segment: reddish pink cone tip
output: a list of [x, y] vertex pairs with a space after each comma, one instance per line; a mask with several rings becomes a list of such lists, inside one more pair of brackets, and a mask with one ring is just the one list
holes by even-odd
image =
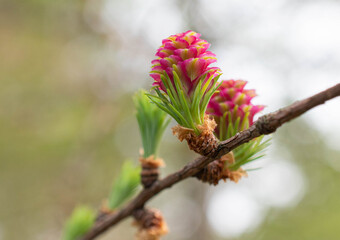
[[161, 76], [167, 74], [174, 85], [173, 71], [176, 71], [184, 88], [186, 94], [190, 97], [202, 77], [206, 75], [202, 83], [204, 84], [212, 75], [216, 76], [220, 75], [220, 69], [216, 67], [209, 67], [210, 64], [216, 62], [216, 56], [211, 52], [206, 50], [211, 46], [208, 42], [200, 38], [201, 35], [193, 31], [189, 30], [189, 31], [168, 37], [162, 41], [162, 46], [157, 51], [155, 55], [158, 58], [152, 61], [153, 66], [150, 75], [154, 80], [153, 86], [159, 86], [162, 91], [166, 92], [166, 89], [161, 80]]
[[[210, 115], [214, 117], [215, 120], [219, 125], [220, 119], [226, 112], [230, 112], [232, 121], [235, 122], [239, 116], [241, 121], [241, 123], [247, 112], [249, 113], [248, 118], [249, 126], [253, 124], [253, 119], [255, 114], [263, 110], [264, 106], [262, 105], [252, 105], [251, 100], [257, 95], [254, 89], [249, 90], [244, 88], [247, 82], [242, 80], [225, 80], [218, 89], [209, 102], [208, 107], [206, 112]], [[229, 121], [228, 115], [226, 121], [228, 127]]]

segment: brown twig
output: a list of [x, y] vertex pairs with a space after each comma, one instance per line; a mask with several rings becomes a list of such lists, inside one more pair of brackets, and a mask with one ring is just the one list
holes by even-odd
[[303, 100], [295, 102], [294, 103], [275, 112], [262, 116], [248, 129], [237, 134], [229, 139], [220, 143], [215, 151], [208, 157], [204, 157], [202, 156], [184, 166], [183, 168], [161, 180], [156, 181], [151, 187], [143, 190], [128, 204], [120, 210], [102, 217], [81, 240], [89, 240], [93, 239], [128, 216], [132, 215], [134, 211], [144, 206], [145, 203], [163, 190], [183, 180], [196, 174], [209, 163], [217, 159], [239, 146], [257, 137], [275, 132], [281, 125], [301, 115], [311, 109], [327, 101], [340, 95], [340, 83], [328, 89]]

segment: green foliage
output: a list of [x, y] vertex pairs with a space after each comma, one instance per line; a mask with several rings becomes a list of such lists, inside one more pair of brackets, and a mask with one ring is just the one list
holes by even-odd
[[144, 152], [144, 158], [154, 155], [156, 157], [160, 142], [164, 132], [170, 121], [166, 113], [159, 109], [155, 104], [151, 103], [144, 90], [140, 90], [134, 97], [134, 101], [137, 111], [136, 115], [139, 126]]
[[176, 72], [177, 71], [173, 71], [174, 81], [174, 85], [168, 75], [165, 72], [165, 76], [161, 75], [162, 82], [166, 88], [166, 94], [162, 93], [159, 88], [155, 88], [157, 96], [155, 95], [147, 94], [150, 99], [161, 109], [167, 113], [175, 119], [181, 126], [189, 128], [195, 130], [196, 134], [200, 134], [199, 130], [197, 129], [197, 125], [201, 125], [204, 121], [204, 115], [208, 104], [210, 99], [215, 92], [219, 86], [217, 83], [219, 76], [217, 77], [212, 76], [205, 82], [202, 87], [203, 80], [206, 79], [206, 75], [202, 76], [194, 91], [193, 95], [189, 96], [186, 94], [182, 84]]
[[71, 216], [67, 222], [66, 223], [64, 230], [63, 240], [76, 240], [80, 238], [82, 236], [91, 228], [94, 223], [95, 219], [95, 214], [94, 210], [86, 206], [77, 206], [74, 210]]
[[118, 207], [122, 204], [128, 199], [135, 193], [140, 182], [140, 167], [135, 167], [132, 162], [128, 161], [126, 161], [123, 165], [120, 174], [116, 180], [114, 182], [111, 192], [109, 196], [109, 208], [112, 210]]
[[235, 159], [235, 163], [228, 167], [232, 170], [236, 170], [240, 168], [243, 165], [261, 158], [265, 156], [264, 152], [266, 148], [270, 145], [270, 140], [272, 139], [266, 139], [268, 140], [262, 142], [263, 138], [263, 136], [256, 138], [238, 147], [234, 150], [233, 151]]
[[[228, 168], [232, 170], [238, 170], [241, 166], [253, 161], [257, 160], [264, 156], [264, 151], [270, 144], [270, 139], [265, 140], [267, 141], [262, 142], [264, 135], [259, 137], [252, 140], [247, 143], [245, 143], [238, 147], [233, 150], [235, 160], [234, 164], [228, 166]], [[219, 139], [222, 141], [227, 139], [235, 135], [239, 132], [249, 128], [249, 124], [248, 117], [249, 112], [244, 116], [242, 122], [239, 116], [236, 121], [233, 122], [231, 117], [232, 113], [230, 112], [226, 112], [223, 117], [220, 118], [219, 131]], [[227, 115], [228, 117], [228, 129], [226, 123]]]

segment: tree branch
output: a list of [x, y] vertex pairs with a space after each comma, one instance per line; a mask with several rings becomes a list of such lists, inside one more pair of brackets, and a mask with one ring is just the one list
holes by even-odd
[[303, 100], [295, 102], [294, 103], [275, 112], [264, 115], [257, 120], [251, 127], [244, 131], [237, 133], [235, 136], [220, 143], [217, 149], [208, 157], [204, 157], [202, 156], [184, 166], [183, 168], [161, 180], [156, 181], [151, 187], [143, 190], [128, 204], [125, 207], [110, 214], [103, 215], [98, 219], [93, 227], [81, 240], [90, 240], [96, 237], [125, 218], [131, 215], [136, 210], [144, 206], [145, 203], [163, 190], [183, 180], [196, 174], [208, 164], [241, 145], [257, 137], [275, 132], [281, 125], [293, 119], [298, 117], [309, 110], [327, 101], [340, 95], [340, 83], [328, 89]]

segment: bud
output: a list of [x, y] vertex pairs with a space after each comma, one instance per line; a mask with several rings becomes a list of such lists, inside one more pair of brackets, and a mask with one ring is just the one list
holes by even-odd
[[138, 227], [138, 231], [136, 237], [137, 240], [160, 240], [161, 236], [162, 236], [168, 233], [168, 228], [166, 223], [160, 211], [156, 209], [155, 209], [144, 208], [136, 210], [133, 214], [134, 218], [135, 218], [135, 222], [134, 224]]
[[144, 188], [148, 188], [152, 186], [154, 182], [156, 182], [158, 180], [159, 174], [159, 167], [161, 167], [165, 165], [163, 159], [159, 158], [155, 158], [154, 155], [152, 155], [146, 158], [142, 157], [139, 158], [139, 159], [142, 168], [141, 175], [141, 182], [144, 187]]
[[93, 225], [95, 221], [95, 213], [93, 209], [86, 206], [80, 205], [82, 206], [77, 206], [74, 210], [72, 214], [65, 224], [63, 236], [62, 240], [73, 240], [81, 238], [82, 236], [88, 232]]

